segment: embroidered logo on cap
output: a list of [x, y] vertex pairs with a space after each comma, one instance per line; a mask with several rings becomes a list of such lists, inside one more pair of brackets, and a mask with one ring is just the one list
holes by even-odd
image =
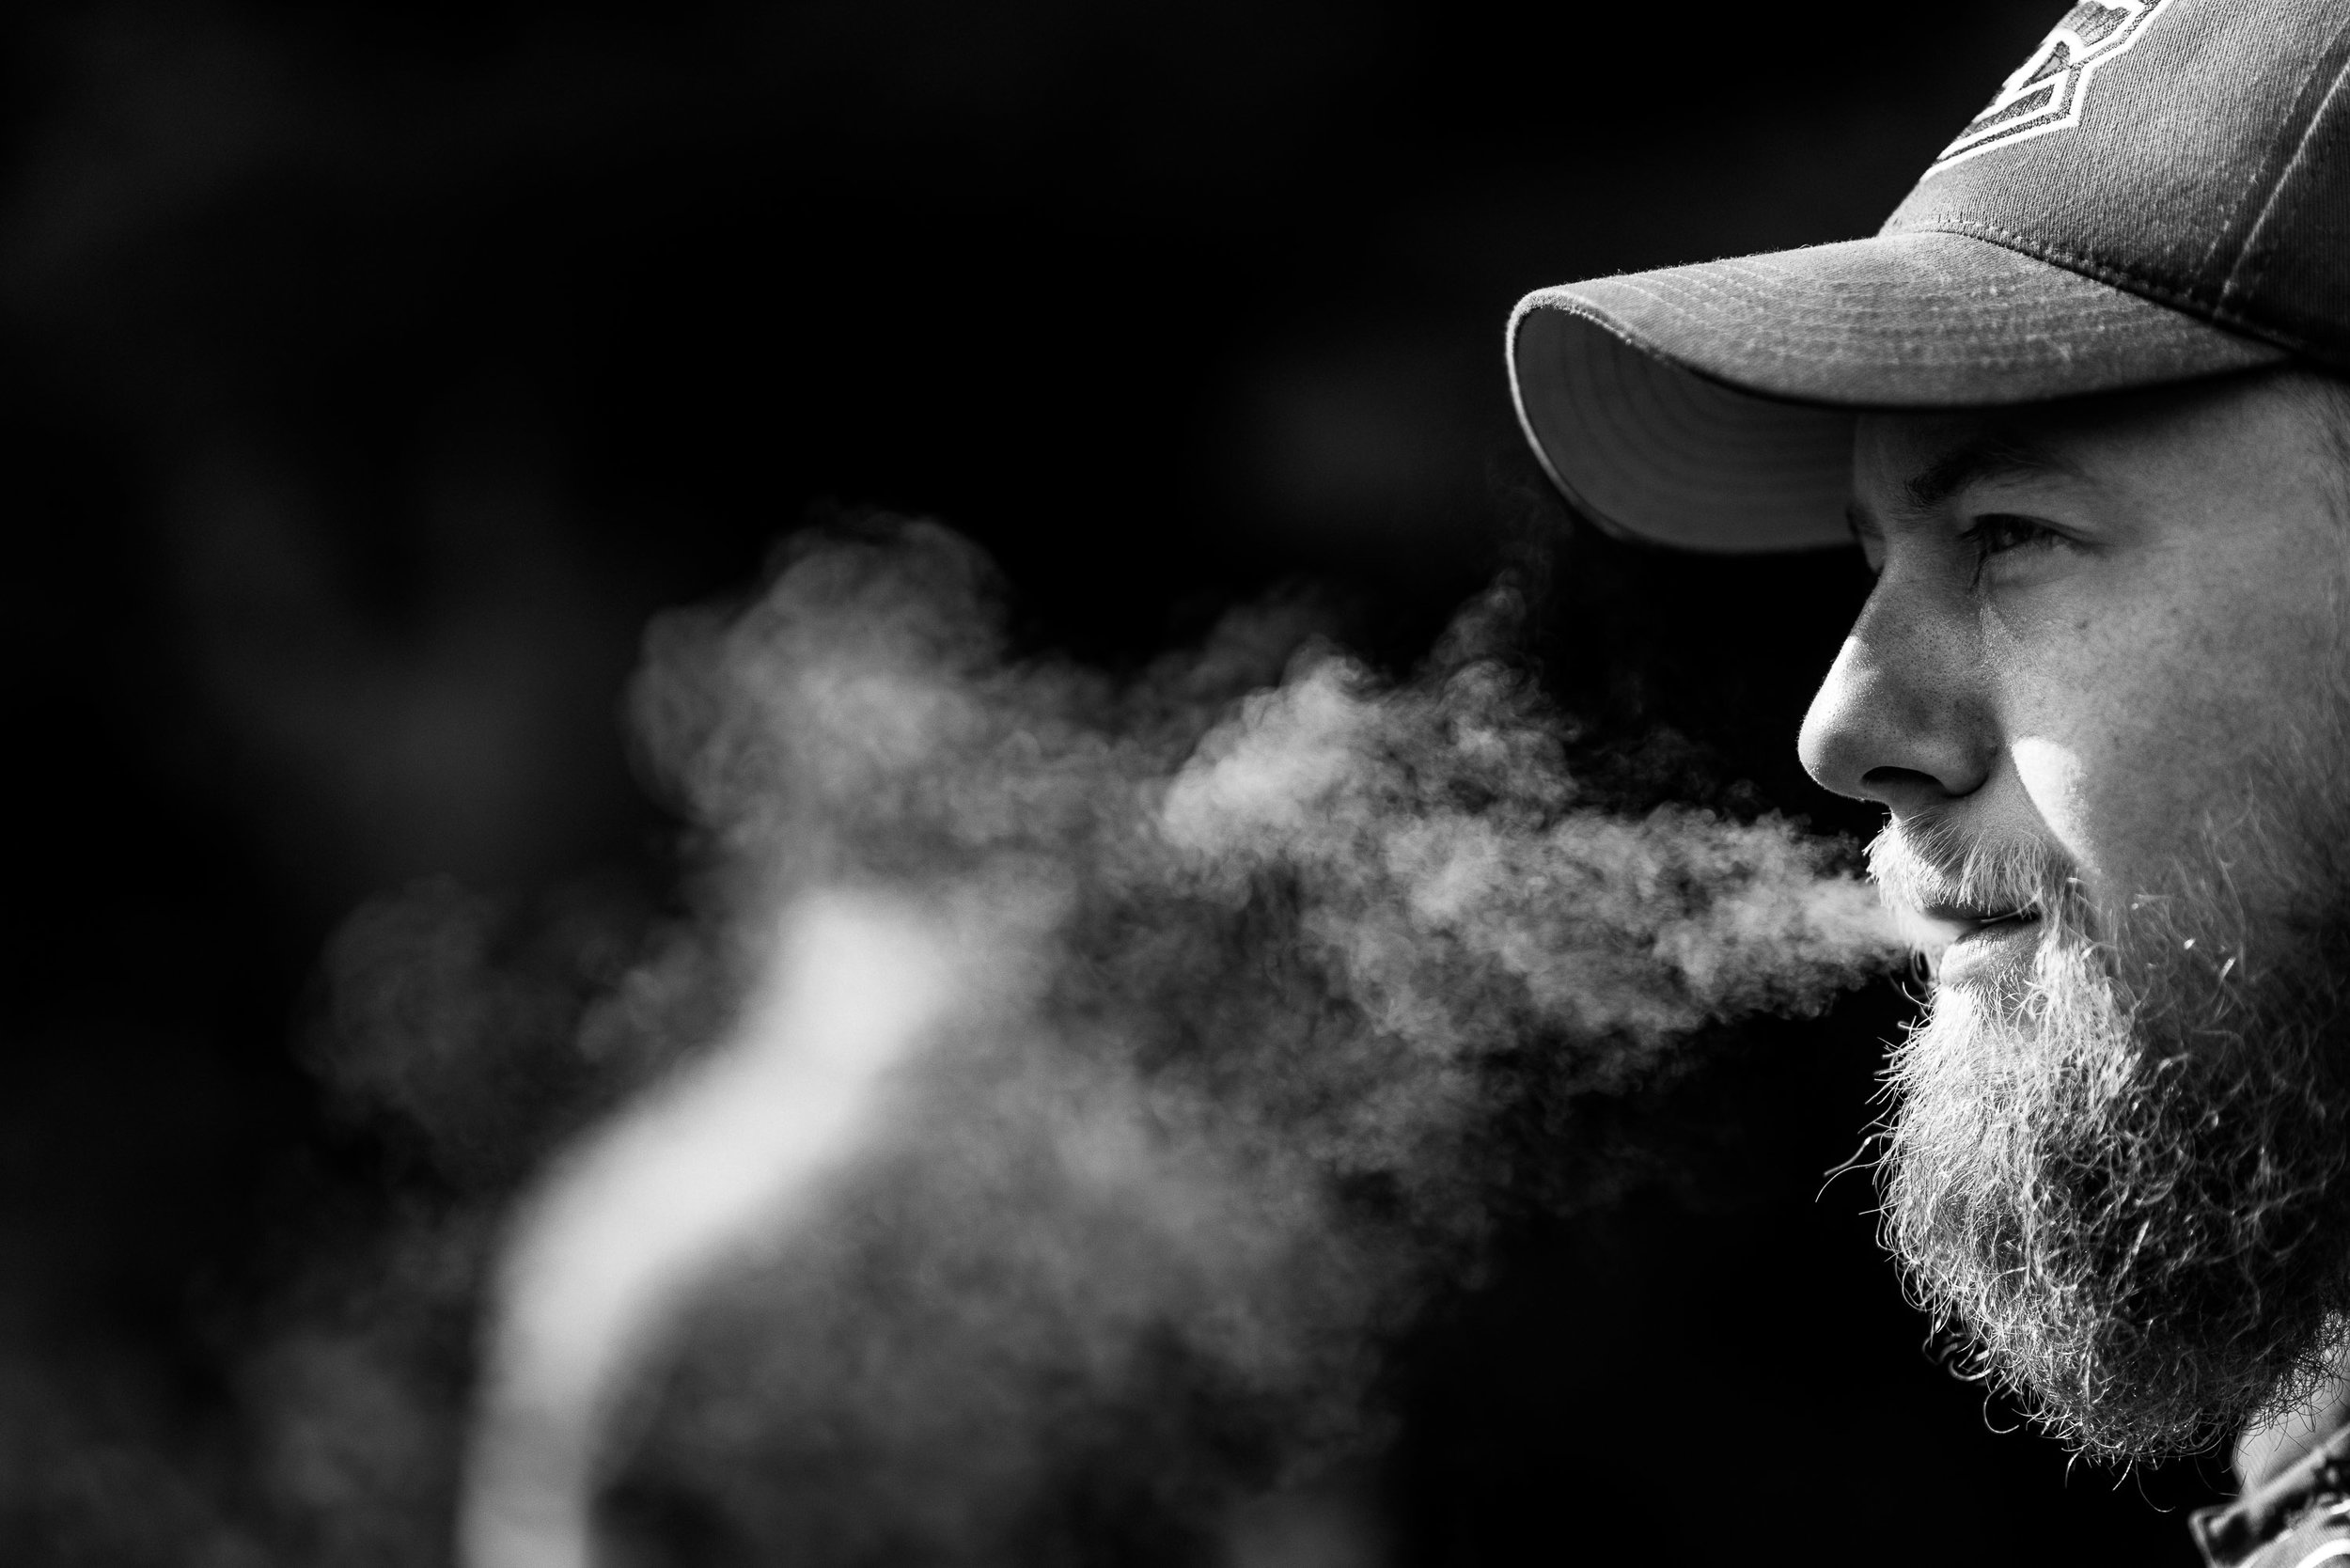
[[1980, 153], [2076, 125], [2094, 71], [2129, 50], [2170, 0], [2082, 0], [2076, 3], [2003, 86], [1991, 103], [1946, 148], [1927, 172], [1934, 174]]

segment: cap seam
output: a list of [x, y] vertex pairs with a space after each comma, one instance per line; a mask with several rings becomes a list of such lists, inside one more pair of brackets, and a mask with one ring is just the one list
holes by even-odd
[[2298, 353], [2324, 355], [2312, 339], [2248, 316], [2220, 300], [2206, 302], [2186, 291], [2123, 266], [2028, 237], [1999, 226], [1974, 219], [1928, 213], [1905, 223], [1904, 232], [1942, 231], [1980, 239], [2124, 290], [2139, 296]]
[[[1593, 280], [1633, 290], [1651, 307], [1676, 321], [1702, 329], [1715, 325], [1714, 319], [1680, 296], [1678, 289], [1687, 289], [1736, 302], [1750, 298], [1750, 292], [1728, 288], [1722, 279], [1705, 275], [1714, 269], [1749, 259], [1736, 258], [1721, 262]], [[1625, 340], [1642, 345], [1645, 351], [1674, 358], [1668, 351], [1648, 344], [1649, 333], [1632, 327], [1596, 303], [1568, 293], [1553, 297], [1547, 290], [1524, 302], [1528, 306], [1539, 297], [1545, 306], [1577, 315]], [[1684, 368], [1750, 396], [1813, 406], [1841, 406], [1817, 398], [1763, 392], [1716, 375], [1686, 363]], [[2045, 265], [2052, 265], [2016, 243], [1998, 246]], [[1999, 243], [1980, 234], [1958, 234], [1987, 245]], [[1899, 319], [1903, 313], [1889, 308], [1879, 314]], [[2088, 264], [2064, 269], [2085, 274]], [[2116, 290], [2131, 297], [2139, 297], [2132, 290]], [[2005, 360], [2011, 366], [2029, 361]], [[1668, 279], [1679, 288], [1663, 287]]]
[[[2268, 264], [2266, 259], [2255, 259], [2255, 243], [2307, 156], [2319, 131], [2327, 121], [2327, 111], [2350, 79], [2350, 60], [2338, 67], [2315, 110], [2309, 116], [2290, 155], [2271, 185], [2261, 209], [2245, 232], [2234, 261], [2219, 287], [2222, 306], [2233, 295], [2254, 291]], [[2326, 53], [2340, 54], [2344, 38], [2350, 38], [2350, 20], [2345, 21], [2335, 36]], [[2312, 86], [2319, 78], [2313, 70], [2310, 81]]]

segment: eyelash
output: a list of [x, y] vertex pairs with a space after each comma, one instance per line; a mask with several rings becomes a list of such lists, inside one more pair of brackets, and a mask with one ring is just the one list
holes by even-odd
[[2029, 519], [2009, 514], [1986, 514], [1979, 518], [1958, 537], [1976, 552], [1978, 574], [1992, 557], [2021, 549], [2044, 549], [2066, 542], [2061, 534]]

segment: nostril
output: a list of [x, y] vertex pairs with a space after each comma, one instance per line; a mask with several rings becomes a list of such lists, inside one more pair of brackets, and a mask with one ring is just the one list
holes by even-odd
[[1860, 781], [1867, 795], [1897, 808], [1913, 802], [1947, 799], [1952, 792], [1941, 779], [1922, 771], [1892, 766], [1880, 766], [1870, 770], [1861, 776]]
[[1940, 625], [1941, 610], [1931, 604], [1886, 610], [1873, 598], [1808, 709], [1797, 746], [1803, 765], [1822, 787], [1848, 798], [1876, 801], [1902, 810], [1939, 804], [1969, 794], [1984, 781], [1997, 756], [1997, 729], [1967, 650], [1941, 646], [1958, 639]]

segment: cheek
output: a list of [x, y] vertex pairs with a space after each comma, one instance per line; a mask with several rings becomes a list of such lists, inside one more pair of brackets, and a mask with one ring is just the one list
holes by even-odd
[[2009, 757], [2024, 793], [2039, 821], [2077, 862], [2092, 861], [2094, 846], [2088, 830], [2099, 816], [2094, 780], [2080, 751], [2053, 726], [2047, 726], [2048, 732], [2026, 732], [2010, 743]]
[[2325, 719], [2335, 637], [2330, 614], [2278, 613], [2281, 606], [2220, 595], [2125, 616], [2073, 617], [2067, 625], [2003, 628], [1985, 644], [2007, 675], [2000, 682], [2007, 754], [2024, 795], [2044, 829], [2076, 861], [2102, 900], [2154, 888], [2211, 821], [2224, 824], [2240, 812], [2256, 766]]

